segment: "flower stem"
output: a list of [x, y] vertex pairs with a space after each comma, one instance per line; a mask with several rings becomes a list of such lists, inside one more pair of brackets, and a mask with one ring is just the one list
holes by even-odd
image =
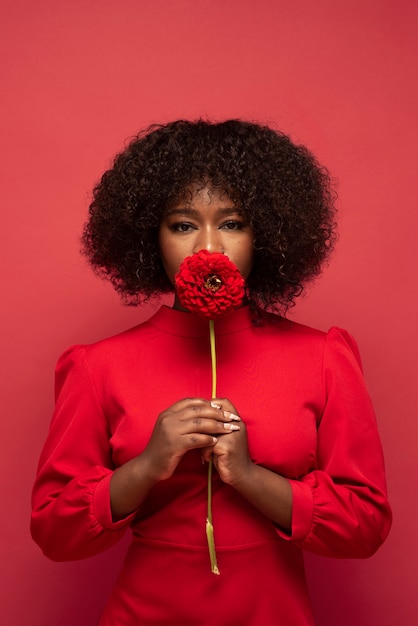
[[211, 357], [212, 373], [212, 393], [211, 397], [215, 398], [217, 394], [217, 379], [216, 356], [216, 346], [215, 337], [214, 320], [209, 320], [210, 342]]
[[[213, 455], [209, 461], [208, 470], [208, 488], [207, 492], [208, 496], [207, 505], [207, 509], [206, 532], [212, 573], [219, 575], [220, 573], [217, 563], [212, 516], [212, 483]], [[217, 382], [216, 359], [216, 350], [215, 337], [214, 320], [209, 320], [210, 345], [212, 372], [212, 393], [211, 397], [215, 398], [217, 394]]]

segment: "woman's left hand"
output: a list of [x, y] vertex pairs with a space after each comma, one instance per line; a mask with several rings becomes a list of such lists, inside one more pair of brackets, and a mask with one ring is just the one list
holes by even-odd
[[[252, 463], [249, 453], [246, 428], [244, 423], [240, 420], [238, 423], [240, 428], [231, 433], [226, 436], [217, 434], [218, 440], [215, 445], [202, 450], [202, 458], [208, 463], [213, 454], [213, 463], [222, 481], [232, 486], [236, 485], [244, 479], [247, 472], [251, 469]], [[238, 412], [232, 403], [226, 398], [216, 398], [211, 401], [212, 406], [217, 406], [221, 410], [239, 416]]]

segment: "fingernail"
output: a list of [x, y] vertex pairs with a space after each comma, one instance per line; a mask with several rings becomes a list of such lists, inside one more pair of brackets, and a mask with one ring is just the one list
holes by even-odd
[[236, 424], [224, 423], [224, 428], [227, 430], [231, 431], [235, 431], [240, 429], [240, 426]]
[[217, 442], [217, 438], [215, 437], [212, 438], [214, 444], [218, 443]]
[[222, 408], [220, 404], [213, 401], [211, 401], [211, 407], [218, 409], [221, 409]]
[[232, 420], [236, 421], [240, 421], [241, 419], [240, 417], [228, 411], [224, 411], [224, 416]]

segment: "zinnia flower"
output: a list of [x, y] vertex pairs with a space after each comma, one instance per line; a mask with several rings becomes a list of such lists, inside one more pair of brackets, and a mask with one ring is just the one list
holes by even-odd
[[[217, 392], [216, 352], [215, 343], [215, 329], [214, 320], [219, 317], [241, 306], [245, 294], [244, 279], [236, 266], [232, 263], [228, 257], [220, 253], [211, 253], [207, 250], [202, 250], [197, 253], [184, 259], [175, 278], [177, 294], [181, 304], [184, 308], [208, 320], [209, 322], [210, 349], [212, 368], [212, 398], [216, 398]], [[208, 490], [206, 531], [212, 572], [219, 575], [220, 573], [217, 563], [212, 516], [212, 479], [213, 459], [211, 459], [208, 466]]]
[[206, 250], [202, 250], [197, 253], [184, 259], [175, 277], [175, 281], [178, 297], [182, 306], [188, 310], [206, 319], [213, 320], [241, 306], [245, 293], [245, 281], [237, 268], [226, 255], [219, 253], [211, 253]]

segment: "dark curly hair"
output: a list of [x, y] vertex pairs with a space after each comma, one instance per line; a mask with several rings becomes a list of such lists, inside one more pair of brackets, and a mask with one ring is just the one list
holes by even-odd
[[165, 125], [153, 125], [136, 136], [115, 159], [112, 168], [106, 171], [95, 188], [82, 238], [83, 251], [98, 274], [110, 280], [127, 304], [137, 304], [157, 295], [174, 291], [162, 266], [158, 244], [158, 230], [166, 206], [186, 195], [191, 184], [209, 182], [211, 186], [221, 189], [237, 202], [254, 231], [254, 265], [247, 280], [250, 300], [265, 310], [286, 310], [303, 290], [303, 285], [319, 274], [323, 263], [329, 256], [335, 240], [335, 194], [332, 190], [328, 172], [305, 147], [293, 143], [288, 136], [269, 127], [240, 120], [229, 120], [221, 122], [179, 120]]

